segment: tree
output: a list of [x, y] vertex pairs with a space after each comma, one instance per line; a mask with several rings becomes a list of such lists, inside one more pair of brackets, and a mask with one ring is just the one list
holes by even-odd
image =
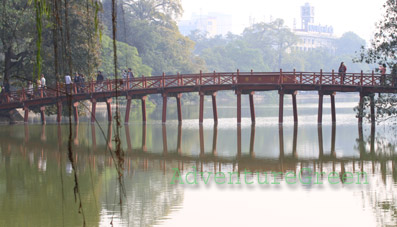
[[[117, 42], [117, 47], [118, 59], [120, 63], [118, 69], [120, 71], [123, 69], [127, 69], [127, 67], [130, 67], [136, 76], [144, 75], [149, 77], [151, 74], [151, 69], [149, 66], [142, 64], [142, 60], [139, 56], [136, 48], [129, 45], [121, 42]], [[102, 38], [101, 59], [101, 63], [100, 70], [106, 75], [112, 75], [114, 70], [112, 54], [113, 51], [110, 37], [105, 34]], [[124, 66], [124, 62], [128, 63]]]
[[254, 48], [262, 50], [264, 61], [267, 62], [277, 59], [277, 61], [272, 64], [277, 67], [271, 67], [275, 70], [281, 68], [283, 56], [288, 48], [289, 48], [298, 41], [297, 37], [284, 25], [284, 21], [281, 19], [277, 19], [269, 23], [263, 22], [255, 24], [250, 27], [245, 29], [243, 33], [243, 39]]
[[1, 18], [2, 16], [0, 27], [1, 33], [0, 40], [1, 38], [0, 53], [4, 57], [0, 58], [3, 64], [1, 64], [3, 73], [3, 84], [9, 84], [11, 74], [18, 74], [28, 60], [28, 56], [33, 54], [35, 41], [33, 37], [36, 33], [34, 23], [34, 12], [32, 7], [28, 4], [28, 0], [16, 0], [14, 1], [2, 1]]
[[366, 43], [364, 39], [363, 39], [353, 32], [347, 32], [343, 34], [341, 38], [337, 39], [335, 43], [336, 45], [336, 54], [339, 55], [350, 55], [354, 54], [358, 51], [359, 51], [361, 47], [366, 45]]
[[[118, 10], [119, 16], [123, 20], [118, 24], [117, 31], [117, 40], [128, 44], [137, 48], [139, 54], [142, 58], [143, 63], [149, 66], [153, 69], [152, 73], [159, 76], [162, 72], [175, 74], [176, 72], [187, 73], [198, 72], [200, 68], [203, 68], [202, 61], [193, 55], [194, 42], [181, 34], [176, 26], [174, 19], [181, 14], [182, 10], [179, 0], [157, 1], [141, 0], [143, 1], [128, 1], [124, 4], [119, 6]], [[110, 11], [109, 4], [109, 0], [104, 1], [104, 23], [109, 29], [109, 21], [108, 16]], [[152, 11], [146, 9], [151, 7]]]
[[[48, 16], [38, 18], [35, 10], [38, 6], [30, 4], [30, 0], [17, 0], [13, 1], [3, 1], [0, 13], [2, 15], [0, 27], [1, 32], [0, 53], [0, 65], [3, 76], [4, 83], [7, 84], [11, 82], [18, 85], [22, 85], [21, 77], [27, 80], [32, 80], [37, 79], [37, 74], [41, 68], [46, 77], [48, 86], [52, 84], [59, 79], [60, 75], [68, 73], [73, 70], [89, 75], [99, 66], [99, 57], [100, 49], [99, 40], [95, 34], [96, 27], [95, 16], [98, 6], [96, 1], [90, 2], [83, 0], [68, 1], [66, 7], [63, 1], [59, 0], [47, 1], [48, 7], [51, 11]], [[72, 28], [69, 32], [69, 40], [67, 37], [66, 24]], [[69, 57], [74, 61], [69, 64], [67, 60]], [[65, 19], [67, 14], [68, 20]], [[40, 22], [40, 26], [36, 25]], [[38, 60], [40, 65], [37, 64]]]
[[[359, 58], [355, 60], [357, 61], [369, 63], [387, 64], [391, 68], [396, 69], [397, 55], [396, 57], [397, 45], [397, 4], [396, 0], [387, 0], [383, 6], [385, 10], [384, 17], [381, 21], [377, 23], [377, 31], [374, 35], [374, 37], [371, 41], [370, 47], [366, 49], [363, 46]], [[393, 117], [397, 116], [397, 98], [396, 94], [381, 94], [375, 101], [377, 109], [376, 114], [379, 118], [386, 117]], [[365, 110], [358, 110], [359, 112], [369, 117], [370, 115], [366, 113], [369, 104], [364, 106]], [[395, 81], [397, 77], [397, 70], [392, 70], [392, 76]]]

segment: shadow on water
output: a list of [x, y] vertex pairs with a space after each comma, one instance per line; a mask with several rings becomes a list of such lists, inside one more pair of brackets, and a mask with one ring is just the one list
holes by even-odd
[[[152, 225], [167, 217], [174, 209], [179, 209], [184, 198], [184, 186], [170, 184], [173, 174], [173, 168], [177, 168], [183, 173], [191, 170], [191, 166], [197, 166], [198, 171], [205, 171], [209, 168], [213, 168], [215, 172], [227, 168], [240, 172], [247, 170], [251, 172], [297, 172], [304, 167], [310, 167], [313, 171], [322, 172], [329, 168], [341, 175], [347, 171], [358, 172], [368, 171], [381, 177], [384, 186], [373, 185], [377, 188], [396, 184], [397, 168], [395, 164], [395, 141], [377, 135], [374, 124], [369, 130], [359, 126], [357, 132], [350, 127], [336, 126], [280, 126], [258, 127], [254, 124], [249, 127], [223, 128], [215, 124], [211, 127], [204, 126], [184, 127], [182, 125], [134, 124], [123, 126], [122, 146], [125, 151], [124, 170], [126, 194], [122, 215], [115, 208], [119, 192], [113, 160], [106, 152], [106, 147], [114, 146], [112, 139], [112, 125], [108, 123], [105, 140], [99, 134], [98, 126], [89, 124], [78, 124], [73, 126], [73, 141], [74, 159], [79, 177], [83, 203], [86, 211], [86, 221], [88, 225], [108, 224], [114, 215], [115, 223], [133, 226]], [[0, 128], [1, 159], [0, 164], [0, 226], [17, 225], [51, 226], [55, 223], [63, 223], [67, 226], [81, 225], [81, 220], [75, 212], [76, 205], [73, 198], [73, 180], [71, 167], [65, 152], [67, 141], [62, 135], [67, 134], [68, 128], [63, 125], [21, 125]], [[394, 200], [380, 196], [388, 193], [380, 190], [375, 201], [372, 192], [364, 193], [372, 203], [371, 208], [376, 212], [392, 214], [396, 211]]]

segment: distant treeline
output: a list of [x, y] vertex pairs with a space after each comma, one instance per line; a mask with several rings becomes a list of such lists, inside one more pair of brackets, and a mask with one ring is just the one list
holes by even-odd
[[[143, 0], [141, 1], [117, 1], [117, 45], [118, 67], [119, 71], [131, 67], [135, 76], [144, 76], [181, 73], [196, 73], [200, 70], [207, 71], [250, 71], [277, 71], [281, 68], [286, 71], [294, 69], [301, 71], [315, 71], [336, 69], [342, 60], [346, 63], [349, 71], [370, 70], [369, 66], [364, 64], [353, 64], [352, 59], [365, 41], [352, 32], [348, 32], [335, 41], [336, 51], [318, 48], [307, 51], [293, 50], [292, 46], [300, 41], [284, 24], [283, 20], [277, 19], [269, 23], [261, 22], [246, 28], [241, 35], [229, 34], [225, 36], [216, 36], [211, 38], [198, 31], [194, 31], [187, 37], [180, 33], [176, 21], [183, 13], [181, 0]], [[113, 64], [113, 46], [111, 40], [111, 0], [95, 1], [76, 0], [72, 1], [58, 0], [16, 0], [3, 2], [0, 12], [2, 19], [0, 25], [1, 34], [0, 51], [0, 70], [3, 83], [10, 81], [13, 86], [23, 86], [23, 77], [27, 80], [36, 80], [40, 71], [45, 74], [49, 86], [56, 81], [63, 81], [64, 75], [77, 72], [83, 73], [89, 78], [95, 78], [96, 71], [101, 70], [106, 77], [111, 77], [114, 71]], [[36, 13], [41, 11], [41, 17]]]

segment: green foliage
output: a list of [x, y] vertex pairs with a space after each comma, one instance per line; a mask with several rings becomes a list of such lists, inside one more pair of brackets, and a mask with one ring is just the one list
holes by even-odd
[[240, 40], [238, 40], [229, 43], [223, 46], [216, 46], [213, 48], [208, 48], [203, 50], [200, 57], [204, 58], [208, 68], [212, 70], [223, 72], [230, 72], [239, 69], [242, 71], [249, 71], [254, 68], [257, 71], [269, 71], [269, 67], [263, 63], [263, 59], [261, 53], [258, 49], [249, 48], [246, 43]]
[[[136, 48], [122, 42], [117, 42], [117, 49], [119, 64], [118, 69], [120, 73], [123, 69], [131, 68], [136, 77], [141, 75], [150, 76], [151, 74], [151, 69], [149, 66], [142, 64], [142, 60], [139, 56]], [[113, 47], [111, 38], [106, 35], [105, 34], [102, 38], [101, 63], [100, 70], [106, 75], [112, 75], [114, 71], [113, 58]]]
[[[397, 25], [396, 21], [397, 15], [397, 5], [395, 0], [387, 0], [383, 7], [386, 9], [382, 20], [377, 25], [377, 31], [374, 35], [374, 37], [371, 41], [370, 47], [366, 49], [362, 47], [360, 55], [355, 61], [362, 62], [371, 63], [386, 64], [393, 69], [390, 77], [386, 78], [386, 85], [390, 85], [393, 80], [396, 85], [397, 83], [397, 64], [396, 66], [397, 59], [396, 55], [397, 45]], [[376, 114], [378, 118], [377, 121], [397, 116], [397, 98], [396, 94], [380, 94], [375, 101], [376, 107]], [[368, 112], [368, 104], [365, 105], [363, 110], [357, 109], [357, 111]]]
[[352, 59], [355, 53], [365, 41], [352, 32], [345, 33], [342, 37], [336, 40], [337, 53], [333, 53], [330, 49], [318, 48], [307, 51], [294, 50], [293, 45], [297, 43], [298, 38], [287, 28], [283, 24], [281, 18], [269, 23], [262, 22], [245, 29], [242, 35], [235, 35], [229, 34], [225, 37], [217, 36], [208, 39], [205, 34], [199, 32], [201, 31], [193, 31], [189, 36], [196, 44], [195, 54], [204, 59], [209, 70], [224, 71], [234, 71], [238, 68], [242, 71], [248, 71], [252, 69], [255, 71], [277, 71], [281, 68], [285, 71], [291, 71], [295, 69], [299, 71], [318, 71], [322, 69], [325, 71], [330, 71], [338, 68], [341, 61], [347, 64], [349, 72], [360, 72], [361, 69], [365, 72], [370, 72], [370, 65], [354, 63]]
[[[149, 66], [153, 69], [152, 73], [159, 76], [163, 71], [167, 74], [174, 74], [178, 72], [185, 73], [197, 72], [204, 67], [203, 62], [192, 55], [194, 44], [191, 40], [179, 33], [176, 23], [173, 19], [180, 15], [182, 11], [180, 1], [176, 0], [168, 1], [151, 1], [146, 0], [142, 1], [134, 1], [126, 2], [118, 5], [117, 13], [121, 19], [117, 26], [117, 40], [128, 44], [137, 48], [139, 54], [142, 58], [143, 63]], [[104, 23], [107, 29], [106, 32], [109, 34], [111, 22], [110, 20], [111, 10], [111, 5], [109, 0], [103, 1], [104, 11]], [[162, 7], [158, 7], [159, 3]]]

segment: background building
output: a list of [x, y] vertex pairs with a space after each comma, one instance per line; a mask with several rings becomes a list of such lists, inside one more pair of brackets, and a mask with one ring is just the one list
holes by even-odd
[[301, 39], [292, 49], [307, 51], [320, 47], [328, 49], [334, 53], [336, 48], [335, 45], [335, 40], [338, 38], [333, 35], [333, 27], [326, 25], [325, 26], [318, 24], [317, 26], [314, 22], [314, 7], [309, 4], [310, 3], [305, 3], [305, 5], [301, 7], [301, 28], [296, 30], [296, 26], [295, 22], [293, 32]]
[[223, 14], [215, 13], [210, 13], [206, 15], [193, 14], [190, 20], [182, 20], [178, 22], [178, 26], [180, 31], [183, 35], [189, 35], [191, 31], [198, 30], [202, 31], [204, 33], [209, 37], [213, 37], [217, 35], [225, 35], [232, 30], [232, 16]]

